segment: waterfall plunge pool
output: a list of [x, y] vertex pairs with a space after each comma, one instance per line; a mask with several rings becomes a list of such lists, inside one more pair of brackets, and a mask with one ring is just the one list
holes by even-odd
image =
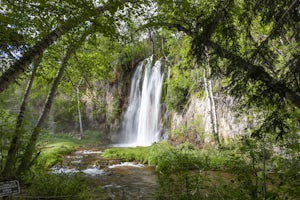
[[55, 166], [51, 168], [51, 173], [60, 174], [70, 174], [83, 173], [88, 180], [95, 186], [100, 185], [111, 199], [137, 199], [142, 198], [149, 199], [153, 199], [158, 187], [158, 178], [153, 167], [134, 162], [123, 162], [118, 159], [105, 159], [101, 157], [101, 153], [105, 150], [103, 149], [81, 149], [76, 151], [69, 155], [65, 155], [61, 166]]

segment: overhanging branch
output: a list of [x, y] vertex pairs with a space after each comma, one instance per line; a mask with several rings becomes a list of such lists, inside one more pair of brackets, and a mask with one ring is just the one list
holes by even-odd
[[207, 45], [211, 47], [219, 57], [225, 58], [231, 61], [234, 65], [240, 69], [244, 70], [248, 74], [250, 78], [264, 82], [267, 86], [277, 93], [282, 97], [285, 98], [293, 104], [300, 109], [300, 96], [285, 85], [274, 78], [267, 73], [262, 66], [255, 65], [247, 61], [241, 57], [235, 54], [216, 43], [210, 40], [208, 42], [207, 40]]
[[[15, 81], [18, 77], [20, 75], [25, 72], [29, 65], [36, 59], [40, 58], [44, 51], [62, 36], [90, 18], [95, 14], [91, 12], [84, 15], [86, 16], [81, 16], [67, 20], [65, 23], [59, 26], [48, 34], [25, 52], [23, 56], [12, 65], [9, 69], [4, 72], [0, 78], [0, 93], [9, 87], [9, 85]], [[108, 3], [100, 7], [96, 8], [97, 13], [100, 15], [106, 11], [111, 9], [116, 10], [118, 6], [131, 1], [129, 0], [119, 0], [118, 2], [112, 3]]]

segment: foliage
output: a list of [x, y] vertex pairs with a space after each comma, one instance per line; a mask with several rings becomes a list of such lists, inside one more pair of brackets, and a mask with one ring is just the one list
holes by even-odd
[[[244, 138], [232, 158], [226, 150], [221, 152], [213, 149], [199, 151], [186, 144], [176, 147], [172, 147], [165, 143], [154, 144], [150, 147], [142, 147], [135, 149], [112, 149], [106, 151], [105, 156], [120, 157], [126, 160], [135, 160], [155, 165], [157, 170], [168, 182], [162, 192], [179, 190], [181, 184], [187, 189], [181, 199], [205, 198], [197, 186], [206, 188], [201, 176], [189, 176], [189, 170], [218, 169], [230, 169], [237, 175], [236, 182], [239, 192], [235, 191], [231, 197], [227, 196], [220, 189], [219, 194], [211, 194], [206, 198], [233, 198], [246, 192], [245, 198], [274, 198], [277, 194], [284, 198], [288, 194], [294, 197], [298, 197], [299, 180], [299, 145], [299, 96], [300, 92], [299, 47], [299, 6], [296, 0], [279, 1], [241, 0], [230, 1], [188, 0], [178, 1], [164, 0], [135, 2], [124, 7], [123, 1], [98, 1], [108, 9], [100, 16], [94, 1], [82, 1], [33, 0], [29, 1], [1, 1], [0, 18], [0, 35], [1, 81], [18, 82], [21, 86], [10, 87], [7, 92], [1, 94], [0, 148], [1, 152], [1, 167], [14, 127], [14, 118], [11, 114], [16, 112], [24, 81], [32, 69], [29, 60], [21, 68], [26, 70], [24, 76], [12, 79], [4, 74], [13, 71], [12, 65], [20, 63], [30, 48], [46, 45], [46, 50], [33, 49], [36, 58], [43, 54], [43, 61], [38, 70], [38, 78], [34, 86], [27, 115], [27, 130], [33, 126], [42, 107], [42, 96], [46, 97], [46, 92], [54, 77], [62, 56], [70, 44], [83, 32], [91, 28], [90, 35], [81, 48], [76, 49], [76, 56], [72, 58], [60, 88], [54, 112], [56, 120], [65, 121], [74, 119], [74, 86], [82, 79], [86, 79], [79, 89], [83, 91], [91, 86], [94, 80], [103, 80], [112, 83], [118, 80], [120, 66], [124, 69], [124, 73], [132, 73], [135, 62], [148, 56], [155, 45], [163, 46], [160, 55], [168, 57], [168, 63], [172, 68], [170, 79], [166, 83], [168, 91], [164, 99], [169, 109], [181, 112], [191, 96], [203, 97], [201, 79], [202, 71], [196, 67], [204, 66], [208, 54], [211, 60], [212, 73], [219, 79], [227, 93], [235, 97], [240, 103], [237, 110], [255, 112], [254, 122], [255, 128], [251, 134], [257, 138]], [[81, 143], [76, 141], [59, 143], [58, 140], [45, 146], [47, 150], [41, 153], [38, 163], [49, 165], [59, 162], [62, 154], [69, 152]], [[277, 191], [272, 192], [266, 188], [266, 182], [271, 181], [267, 173], [268, 169], [274, 170], [280, 181]], [[137, 42], [152, 27], [151, 33], [159, 33], [161, 41], [155, 41], [151, 38]], [[39, 43], [54, 30], [62, 36], [51, 42]], [[145, 7], [152, 4], [155, 11], [145, 14]], [[184, 126], [177, 134], [192, 134]], [[279, 139], [282, 139], [279, 153], [274, 151]], [[136, 22], [141, 13], [145, 18], [143, 23]], [[112, 118], [116, 117], [120, 110], [116, 108], [112, 114]], [[274, 164], [274, 169], [268, 168], [268, 164]], [[233, 187], [227, 187], [227, 191], [232, 191]], [[177, 182], [173, 190], [170, 186]], [[270, 135], [276, 135], [277, 141]], [[113, 104], [118, 105], [117, 99]]]
[[[171, 36], [163, 32], [162, 35], [166, 35], [168, 39], [166, 43], [165, 48], [167, 51], [169, 58], [167, 59], [172, 61], [171, 66], [172, 64], [170, 78], [166, 81], [167, 87], [167, 95], [165, 99], [166, 104], [168, 109], [172, 110], [179, 111], [183, 110], [190, 96], [190, 91], [193, 84], [191, 78], [190, 74], [191, 66], [191, 58], [189, 54], [190, 46], [190, 38], [182, 36]], [[178, 49], [180, 50], [178, 53]]]
[[7, 152], [9, 147], [9, 143], [8, 140], [12, 137], [13, 131], [12, 131], [15, 125], [15, 120], [14, 116], [9, 113], [1, 108], [0, 109], [0, 117], [1, 115], [0, 122], [0, 170], [1, 172], [4, 166], [5, 156]]
[[235, 180], [239, 189], [244, 191], [247, 196], [252, 199], [254, 198], [261, 199], [293, 199], [300, 195], [298, 191], [299, 187], [299, 184], [297, 172], [299, 172], [299, 167], [296, 166], [299, 161], [299, 156], [295, 156], [295, 150], [299, 152], [299, 146], [297, 140], [292, 139], [291, 145], [292, 152], [287, 152], [283, 149], [279, 149], [278, 142], [274, 143], [274, 138], [267, 136], [259, 140], [245, 136], [240, 138], [241, 139], [235, 141], [239, 143], [234, 144], [234, 156], [229, 161], [229, 171], [235, 175]]
[[29, 181], [30, 187], [26, 188], [26, 192], [30, 196], [35, 196], [48, 198], [51, 197], [67, 199], [77, 199], [75, 200], [86, 199], [90, 196], [89, 193], [87, 182], [84, 176], [80, 174], [75, 174], [70, 175], [64, 174], [52, 174], [48, 172], [44, 171], [39, 171], [34, 174]]
[[300, 180], [299, 177], [300, 165], [299, 167], [300, 157], [299, 152], [300, 148], [299, 141], [299, 134], [290, 134], [283, 140], [278, 142], [278, 146], [272, 157], [273, 167], [274, 167], [274, 171], [277, 177], [279, 177], [280, 182], [278, 187], [276, 188], [276, 192], [283, 197], [295, 197], [295, 198], [299, 197]]
[[191, 83], [187, 72], [182, 72], [182, 71], [175, 68], [173, 68], [172, 71], [171, 80], [170, 78], [167, 82], [168, 86], [168, 93], [167, 98], [165, 101], [169, 109], [178, 111], [183, 110], [189, 98], [189, 91]]
[[85, 137], [81, 140], [72, 135], [65, 133], [55, 134], [47, 133], [42, 136], [40, 142], [38, 146], [38, 150], [40, 153], [37, 159], [36, 164], [37, 167], [46, 168], [53, 166], [53, 165], [61, 163], [63, 156], [70, 153], [76, 149], [83, 145], [94, 145], [101, 142], [105, 140], [105, 134], [94, 131], [85, 131], [84, 133]]
[[[221, 79], [226, 78], [229, 83], [226, 86], [229, 94], [238, 98], [242, 109], [246, 109], [258, 108], [258, 112], [266, 110], [285, 114], [291, 107], [296, 106], [299, 110], [299, 70], [295, 70], [299, 59], [299, 54], [297, 40], [299, 38], [298, 29], [298, 20], [299, 15], [297, 2], [292, 0], [281, 2], [283, 1], [262, 2], [254, 0], [252, 1], [179, 1], [174, 2], [168, 1], [158, 1], [159, 8], [157, 16], [153, 18], [149, 25], [160, 26], [166, 27], [170, 30], [177, 29], [177, 33], [183, 35], [182, 31], [191, 38], [191, 53], [196, 60], [198, 66], [205, 62], [208, 53], [211, 59], [212, 72]], [[281, 114], [272, 114], [265, 117], [265, 121], [269, 121], [269, 127], [274, 127], [280, 131], [272, 132], [280, 136], [288, 132], [285, 127], [283, 122], [285, 117], [281, 117]]]
[[154, 165], [159, 177], [160, 188], [157, 192], [157, 199], [210, 199], [214, 198], [235, 199], [259, 199], [264, 198], [269, 199], [279, 199], [283, 198], [292, 199], [298, 195], [299, 183], [297, 174], [300, 170], [296, 166], [300, 159], [292, 153], [290, 156], [274, 155], [272, 143], [269, 137], [262, 141], [258, 141], [252, 138], [246, 137], [236, 141], [225, 148], [221, 149], [215, 149], [211, 147], [199, 150], [194, 148], [191, 144], [186, 143], [173, 147], [164, 142], [154, 144], [149, 147], [127, 148], [113, 148], [105, 150], [103, 156], [107, 158], [116, 158], [133, 161], [137, 161]]
[[216, 150], [211, 149], [207, 150], [197, 150], [191, 145], [187, 143], [174, 147], [165, 142], [159, 142], [161, 143], [156, 143], [148, 147], [126, 148], [112, 148], [108, 149], [103, 152], [102, 156], [106, 158], [116, 158], [123, 159], [127, 161], [137, 161], [155, 166], [156, 170], [161, 173], [170, 175], [171, 173], [182, 170], [197, 169], [212, 169], [216, 170], [221, 169], [227, 169], [227, 162], [230, 157], [228, 156], [226, 152], [219, 152]]

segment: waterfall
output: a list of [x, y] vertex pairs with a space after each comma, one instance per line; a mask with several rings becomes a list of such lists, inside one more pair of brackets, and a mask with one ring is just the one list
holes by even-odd
[[160, 121], [161, 115], [161, 104], [160, 100], [161, 96], [163, 80], [163, 74], [161, 68], [161, 61], [159, 60], [155, 62], [154, 66], [152, 66], [152, 57], [146, 59], [146, 65], [143, 61], [138, 65], [136, 70], [132, 78], [129, 99], [128, 106], [125, 112], [123, 121], [121, 127], [122, 143], [129, 146], [147, 146], [159, 140], [161, 129]]

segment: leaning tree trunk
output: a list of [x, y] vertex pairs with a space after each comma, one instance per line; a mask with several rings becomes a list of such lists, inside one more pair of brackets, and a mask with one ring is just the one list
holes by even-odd
[[33, 156], [37, 141], [43, 124], [45, 120], [48, 115], [52, 105], [53, 100], [55, 96], [56, 91], [64, 72], [67, 66], [67, 64], [71, 56], [75, 51], [83, 42], [87, 36], [93, 28], [91, 25], [90, 29], [86, 30], [80, 38], [76, 44], [72, 43], [70, 44], [64, 57], [62, 60], [60, 67], [57, 73], [55, 78], [51, 89], [48, 94], [47, 98], [45, 102], [43, 110], [41, 114], [38, 119], [37, 123], [32, 133], [28, 144], [25, 149], [25, 151], [22, 157], [21, 162], [18, 168], [17, 174], [19, 175], [22, 173], [27, 171], [31, 166], [34, 160]]
[[27, 102], [32, 86], [36, 73], [39, 63], [40, 65], [41, 59], [40, 59], [36, 61], [35, 61], [33, 66], [33, 70], [29, 81], [25, 90], [23, 98], [21, 104], [18, 116], [17, 116], [15, 132], [13, 137], [11, 141], [5, 164], [4, 169], [2, 172], [2, 176], [5, 180], [9, 180], [15, 177], [15, 170], [16, 164], [17, 152], [19, 151], [20, 145], [20, 140], [22, 137], [24, 131], [23, 128], [24, 115], [26, 110]]
[[34, 128], [32, 133], [28, 144], [22, 157], [21, 162], [18, 169], [18, 174], [22, 174], [21, 173], [26, 171], [31, 167], [32, 163], [32, 159], [36, 145], [42, 126], [45, 121], [45, 120], [48, 115], [52, 105], [53, 100], [55, 96], [56, 91], [60, 81], [67, 66], [67, 63], [75, 49], [73, 45], [74, 44], [70, 44], [66, 53], [66, 54], [63, 59], [59, 69], [57, 73], [51, 89], [48, 94], [47, 98], [45, 102], [43, 110], [41, 114], [38, 119], [36, 126]]
[[[176, 29], [184, 32], [188, 35], [193, 39], [194, 48], [193, 50], [195, 55], [200, 55], [203, 51], [203, 46], [207, 46], [211, 48], [217, 56], [228, 59], [231, 63], [232, 66], [244, 71], [249, 74], [247, 75], [254, 80], [261, 81], [266, 84], [267, 87], [277, 93], [281, 97], [287, 100], [299, 109], [300, 109], [300, 94], [294, 91], [287, 85], [268, 74], [268, 73], [263, 66], [254, 64], [253, 62], [249, 61], [219, 44], [210, 38], [221, 19], [225, 17], [226, 9], [234, 1], [229, 1], [228, 6], [221, 6], [222, 10], [218, 10], [217, 15], [215, 15], [214, 19], [207, 21], [207, 29], [206, 26], [200, 34], [189, 29], [178, 23], [171, 23], [161, 22], [153, 25], [158, 25], [167, 27], [171, 29], [175, 28]], [[286, 18], [298, 5], [298, 0], [294, 0], [286, 10], [274, 27], [268, 36], [258, 47], [252, 54], [252, 56], [259, 52], [263, 45], [267, 43], [269, 39], [273, 37], [274, 34], [281, 30], [281, 28], [286, 20]]]
[[121, 0], [113, 3], [109, 2], [102, 6], [96, 8], [95, 11], [97, 12], [85, 12], [83, 16], [79, 16], [75, 18], [71, 18], [54, 30], [52, 31], [25, 52], [23, 56], [12, 65], [9, 69], [4, 72], [0, 78], [0, 93], [7, 89], [9, 85], [15, 81], [18, 77], [20, 75], [25, 72], [29, 65], [36, 59], [40, 58], [43, 52], [63, 35], [69, 32], [74, 28], [93, 17], [99, 17], [94, 14], [102, 14], [106, 11], [111, 11], [111, 13], [116, 12], [119, 6], [128, 2], [131, 0]]

